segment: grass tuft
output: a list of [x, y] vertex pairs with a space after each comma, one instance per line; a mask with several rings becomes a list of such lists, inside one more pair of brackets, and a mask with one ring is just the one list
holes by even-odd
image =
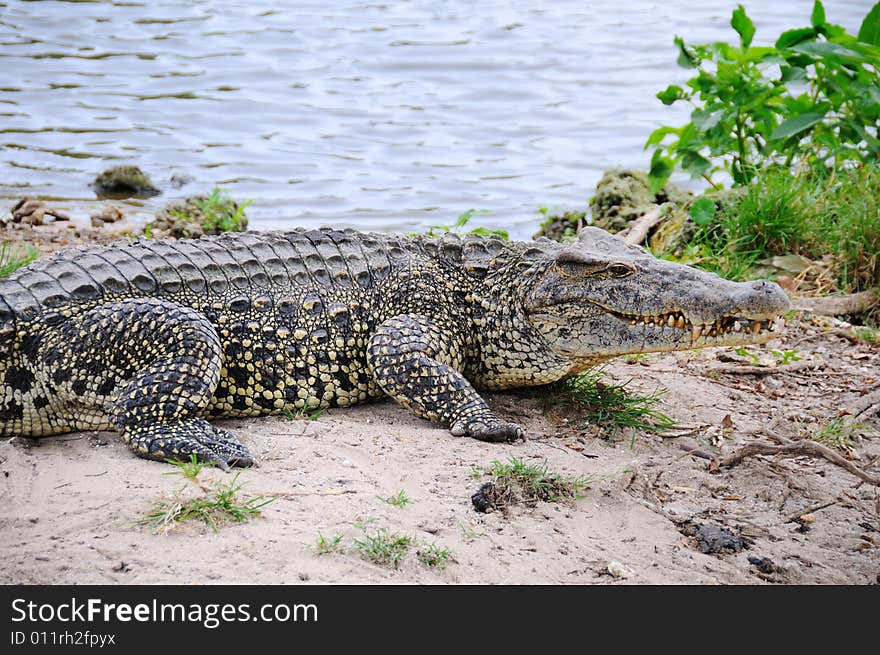
[[[222, 526], [231, 522], [243, 522], [259, 516], [263, 507], [275, 499], [259, 496], [243, 499], [238, 496], [243, 485], [237, 482], [240, 474], [236, 474], [230, 483], [218, 484], [204, 496], [187, 499], [182, 498], [179, 491], [172, 500], [158, 500], [155, 505], [139, 523], [153, 527], [156, 532], [166, 532], [175, 526], [186, 521], [200, 521], [209, 525], [215, 532]], [[203, 465], [194, 461], [189, 463], [177, 463], [180, 467], [180, 473], [203, 488], [197, 477]]]
[[196, 454], [191, 454], [189, 461], [183, 461], [168, 459], [165, 461], [177, 468], [163, 475], [180, 475], [188, 480], [201, 486], [198, 476], [206, 466], [215, 466], [210, 462], [200, 461]]
[[353, 544], [355, 549], [364, 559], [378, 564], [397, 568], [407, 553], [413, 541], [411, 537], [390, 532], [386, 528], [381, 528], [371, 535], [365, 531], [363, 538], [354, 540]]
[[3, 241], [0, 245], [0, 278], [6, 277], [15, 271], [25, 266], [35, 260], [39, 254], [37, 249], [32, 244], [17, 242]]
[[210, 193], [200, 198], [196, 202], [204, 217], [202, 225], [207, 233], [212, 233], [232, 231], [244, 231], [247, 225], [247, 219], [244, 211], [253, 201], [249, 200], [239, 204], [230, 197], [225, 189], [216, 186]]
[[417, 557], [420, 563], [429, 568], [434, 568], [440, 570], [444, 570], [447, 566], [452, 555], [451, 551], [445, 547], [441, 547], [436, 544], [430, 544], [417, 551]]
[[494, 461], [482, 471], [492, 477], [492, 503], [495, 508], [514, 502], [556, 502], [579, 499], [591, 482], [591, 478], [564, 476], [549, 469], [546, 462], [539, 464], [531, 464], [512, 456], [507, 462]]
[[342, 551], [342, 542], [343, 536], [339, 534], [336, 534], [329, 538], [325, 537], [319, 532], [315, 549], [318, 555], [323, 555]]
[[306, 407], [294, 411], [286, 408], [281, 410], [282, 415], [291, 420], [305, 419], [308, 420], [318, 420], [327, 410], [327, 408], [304, 408]]
[[844, 450], [855, 445], [853, 435], [867, 427], [863, 425], [851, 422], [845, 418], [836, 418], [819, 428], [812, 436], [813, 440], [824, 445]]
[[412, 502], [404, 490], [400, 490], [397, 494], [387, 497], [377, 497], [382, 501], [387, 504], [400, 508], [404, 507]]
[[551, 398], [550, 403], [577, 407], [578, 417], [568, 419], [570, 423], [591, 423], [610, 428], [615, 432], [625, 428], [640, 430], [656, 433], [662, 433], [675, 427], [677, 423], [673, 418], [655, 408], [665, 390], [659, 390], [647, 395], [639, 395], [629, 390], [630, 380], [622, 384], [609, 384], [602, 381], [603, 368], [588, 371], [577, 376], [565, 379], [553, 385], [555, 399]]

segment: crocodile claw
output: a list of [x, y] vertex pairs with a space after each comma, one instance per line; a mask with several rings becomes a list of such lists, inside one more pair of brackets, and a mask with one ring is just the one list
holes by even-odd
[[466, 424], [459, 422], [452, 426], [451, 431], [454, 436], [467, 436], [481, 441], [492, 442], [506, 442], [510, 443], [519, 440], [525, 441], [525, 435], [523, 429], [518, 424], [499, 421], [474, 420]]
[[201, 462], [212, 463], [225, 470], [235, 466], [246, 467], [254, 465], [254, 458], [245, 446], [239, 443], [233, 435], [201, 419], [188, 419], [176, 423], [148, 425], [140, 428], [130, 427], [123, 433], [129, 446], [139, 456], [160, 461], [175, 460], [187, 461], [194, 454]]

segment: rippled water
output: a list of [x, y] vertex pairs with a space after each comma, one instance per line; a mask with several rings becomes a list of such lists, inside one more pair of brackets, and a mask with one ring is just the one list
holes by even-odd
[[[731, 38], [730, 13], [737, 3], [696, 0], [555, 0], [542, 3], [440, 1], [348, 2], [252, 2], [213, 1], [0, 2], [0, 198], [39, 195], [69, 199], [93, 199], [88, 183], [106, 166], [121, 162], [139, 164], [165, 192], [146, 206], [158, 209], [170, 199], [224, 185], [236, 199], [255, 198], [248, 212], [255, 227], [326, 223], [407, 231], [450, 221], [467, 208], [492, 210], [474, 221], [524, 237], [534, 232], [539, 205], [562, 209], [583, 207], [603, 169], [616, 165], [645, 166], [644, 139], [657, 124], [683, 120], [684, 109], [664, 108], [653, 95], [668, 83], [684, 81], [686, 73], [675, 66], [674, 34], [692, 43]], [[756, 43], [769, 43], [783, 29], [808, 24], [812, 0], [745, 1], [757, 28]], [[855, 31], [874, 0], [825, 0], [828, 18]], [[172, 175], [192, 175], [196, 180], [178, 191], [168, 183]]]

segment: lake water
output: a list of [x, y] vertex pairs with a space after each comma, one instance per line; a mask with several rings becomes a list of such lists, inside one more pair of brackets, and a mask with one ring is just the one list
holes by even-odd
[[[683, 122], [686, 110], [664, 107], [654, 95], [668, 84], [684, 82], [688, 73], [676, 67], [675, 34], [692, 43], [735, 38], [728, 19], [737, 2], [702, 0], [556, 0], [536, 3], [441, 1], [335, 2], [131, 1], [110, 2], [0, 2], [0, 200], [36, 194], [63, 199], [94, 199], [88, 184], [105, 167], [122, 162], [139, 165], [165, 193], [145, 203], [146, 210], [220, 184], [236, 198], [256, 200], [248, 209], [254, 228], [331, 224], [383, 230], [415, 231], [435, 223], [450, 223], [467, 208], [490, 210], [473, 223], [510, 230], [514, 237], [529, 237], [535, 230], [540, 205], [561, 210], [583, 208], [603, 170], [616, 165], [647, 167], [644, 139], [657, 124]], [[808, 25], [812, 0], [744, 1], [757, 29], [755, 43], [768, 44], [784, 29]], [[874, 0], [827, 0], [828, 19], [855, 31]], [[178, 190], [168, 184], [173, 175], [191, 175], [195, 181]]]

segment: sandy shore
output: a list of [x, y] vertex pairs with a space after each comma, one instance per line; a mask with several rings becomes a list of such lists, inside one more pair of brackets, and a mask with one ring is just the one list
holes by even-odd
[[[188, 523], [163, 533], [138, 523], [157, 501], [185, 488], [184, 495], [201, 493], [166, 465], [136, 459], [113, 433], [85, 433], [36, 440], [17, 438], [0, 442], [0, 490], [5, 508], [0, 523], [0, 582], [7, 583], [518, 583], [877, 583], [880, 572], [880, 501], [877, 490], [821, 459], [754, 457], [733, 468], [710, 473], [707, 460], [684, 452], [682, 445], [720, 456], [757, 437], [751, 431], [777, 422], [772, 429], [791, 438], [825, 423], [880, 385], [880, 351], [803, 325], [755, 352], [796, 347], [803, 356], [822, 362], [818, 368], [761, 376], [716, 374], [718, 349], [649, 357], [633, 365], [618, 360], [605, 371], [609, 380], [633, 380], [633, 389], [648, 392], [665, 387], [663, 410], [694, 431], [676, 440], [629, 432], [607, 439], [569, 428], [558, 415], [544, 415], [538, 400], [525, 394], [488, 396], [492, 405], [504, 416], [522, 423], [531, 437], [527, 443], [504, 445], [457, 438], [388, 402], [330, 411], [316, 420], [276, 418], [224, 421], [258, 457], [260, 466], [240, 472], [241, 495], [276, 497], [257, 519], [212, 530], [204, 524]], [[476, 513], [469, 498], [486, 478], [473, 476], [473, 469], [513, 456], [594, 481], [581, 500], [570, 503], [540, 503], [488, 514]], [[435, 543], [450, 550], [453, 559], [443, 572], [419, 564], [415, 546], [397, 569], [368, 562], [352, 547], [353, 540], [382, 527], [412, 537], [420, 544]], [[745, 540], [749, 547], [737, 553], [703, 554], [691, 534], [695, 525], [724, 526]], [[880, 453], [875, 424], [848, 454], [869, 467]], [[316, 553], [318, 534], [342, 536], [343, 551], [322, 555]], [[231, 481], [233, 475], [211, 468], [200, 475], [203, 484]], [[412, 501], [401, 509], [380, 500], [402, 490]], [[620, 562], [632, 575], [618, 578], [607, 574], [609, 562]], [[762, 572], [748, 558], [769, 558], [773, 566]], [[814, 520], [804, 526], [791, 518], [809, 511]]]

